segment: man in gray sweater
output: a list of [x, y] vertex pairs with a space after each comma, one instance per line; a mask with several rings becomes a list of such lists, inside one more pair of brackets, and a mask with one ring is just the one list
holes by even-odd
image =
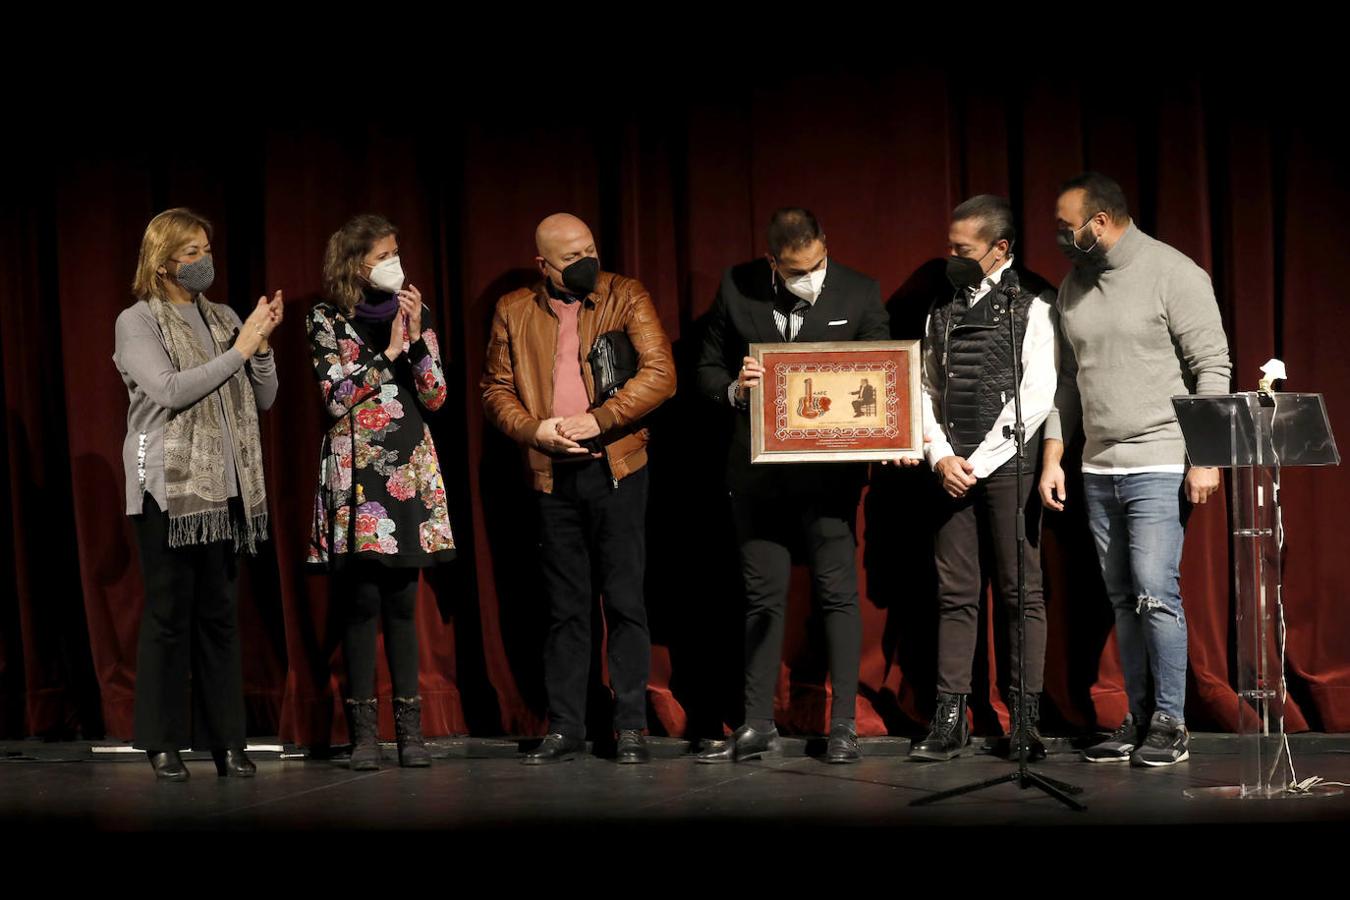
[[1060, 360], [1055, 409], [1046, 422], [1041, 497], [1047, 507], [1061, 511], [1067, 499], [1061, 457], [1081, 422], [1085, 435], [1083, 458], [1084, 499], [1106, 588], [1115, 613], [1117, 638], [1130, 709], [1117, 731], [1083, 753], [1092, 762], [1130, 761], [1137, 765], [1166, 766], [1189, 758], [1184, 712], [1187, 647], [1186, 621], [1179, 589], [1179, 570], [1186, 519], [1192, 504], [1204, 503], [1220, 486], [1218, 469], [1186, 467], [1185, 445], [1169, 398], [1182, 393], [1216, 394], [1228, 392], [1231, 366], [1227, 343], [1209, 276], [1183, 253], [1143, 233], [1131, 222], [1121, 186], [1106, 176], [1089, 172], [1064, 184], [1056, 208], [1059, 244], [1074, 265], [1059, 290], [1057, 305]]

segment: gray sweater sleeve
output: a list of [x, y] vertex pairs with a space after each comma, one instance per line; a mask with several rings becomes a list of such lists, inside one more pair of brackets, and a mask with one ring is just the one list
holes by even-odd
[[1074, 437], [1081, 422], [1081, 399], [1077, 384], [1078, 364], [1073, 348], [1063, 330], [1057, 305], [1051, 305], [1051, 315], [1055, 330], [1056, 363], [1058, 371], [1058, 378], [1054, 404], [1044, 423], [1044, 437], [1068, 443]]
[[1223, 394], [1229, 391], [1231, 364], [1227, 340], [1210, 278], [1204, 270], [1188, 259], [1173, 267], [1166, 280], [1163, 301], [1169, 329], [1196, 384], [1195, 393], [1200, 394]]
[[274, 353], [270, 350], [265, 354], [256, 354], [248, 361], [248, 374], [253, 387], [258, 408], [265, 411], [272, 406], [278, 391], [278, 381]]
[[174, 366], [160, 340], [157, 325], [143, 316], [122, 314], [117, 320], [114, 357], [118, 365], [151, 400], [162, 407], [176, 411], [188, 408], [219, 387], [244, 364], [243, 356], [231, 348], [203, 365], [180, 372]]

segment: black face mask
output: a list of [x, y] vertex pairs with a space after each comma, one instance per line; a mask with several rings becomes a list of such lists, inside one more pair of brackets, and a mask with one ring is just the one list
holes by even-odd
[[600, 266], [597, 258], [588, 256], [580, 258], [560, 271], [565, 289], [576, 296], [585, 296], [594, 291], [600, 271]]
[[974, 259], [963, 257], [953, 257], [949, 256], [946, 261], [946, 275], [953, 288], [958, 291], [975, 287], [984, 279], [984, 273], [979, 262]]
[[993, 250], [992, 246], [983, 256], [978, 259], [964, 257], [948, 256], [946, 260], [946, 275], [953, 288], [959, 291], [965, 289], [977, 287], [982, 281], [985, 275], [981, 265], [983, 260]]
[[1057, 231], [1056, 242], [1060, 250], [1075, 266], [1098, 267], [1105, 258], [1105, 250], [1102, 246], [1099, 238], [1095, 238], [1092, 244], [1086, 248], [1080, 247], [1077, 242], [1077, 235], [1089, 222], [1085, 223], [1077, 229], [1063, 228]]

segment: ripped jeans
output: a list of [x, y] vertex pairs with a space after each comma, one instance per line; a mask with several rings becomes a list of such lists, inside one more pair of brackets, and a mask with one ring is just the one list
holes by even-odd
[[[1153, 710], [1183, 721], [1187, 670], [1187, 627], [1179, 587], [1179, 573], [1185, 526], [1191, 507], [1182, 494], [1183, 475], [1174, 473], [1144, 473], [1120, 475], [1084, 474], [1085, 504], [1108, 596], [1114, 610], [1117, 640], [1130, 708], [1137, 722], [1147, 723]], [[1152, 675], [1152, 697], [1148, 692]]]

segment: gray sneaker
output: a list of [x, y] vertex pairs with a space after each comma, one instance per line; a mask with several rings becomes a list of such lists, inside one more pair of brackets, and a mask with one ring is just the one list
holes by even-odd
[[1132, 764], [1152, 767], [1167, 766], [1182, 762], [1189, 758], [1189, 735], [1183, 722], [1156, 711], [1152, 716], [1147, 736], [1142, 744], [1131, 757]]
[[1119, 727], [1102, 741], [1085, 749], [1082, 754], [1085, 760], [1095, 763], [1118, 762], [1128, 762], [1140, 741], [1139, 727], [1132, 714], [1128, 714]]

